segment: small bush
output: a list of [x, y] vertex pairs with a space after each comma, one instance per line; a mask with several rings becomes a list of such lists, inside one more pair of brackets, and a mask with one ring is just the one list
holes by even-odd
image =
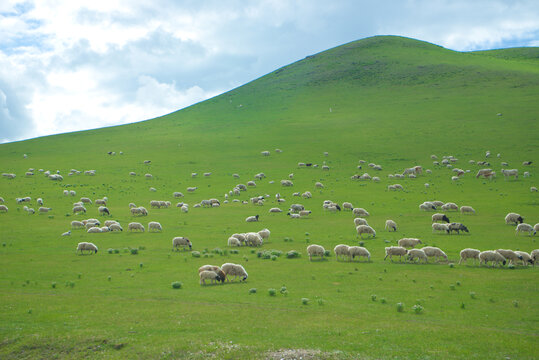
[[140, 263], [139, 266], [141, 268], [143, 268], [144, 264], [142, 263]]
[[326, 301], [324, 299], [318, 298], [317, 301], [318, 305], [321, 306], [325, 305]]
[[398, 312], [403, 312], [404, 310], [404, 303], [400, 302], [396, 304], [397, 313]]
[[239, 254], [239, 250], [233, 249], [229, 251], [231, 255], [232, 254]]
[[110, 248], [106, 251], [110, 254], [113, 254], [114, 253], [114, 249]]
[[121, 253], [120, 252], [120, 250], [118, 249], [114, 249], [114, 253], [117, 254]]
[[377, 297], [374, 293], [372, 296], [371, 294], [371, 299], [372, 301], [376, 301]]
[[57, 284], [56, 282], [52, 282], [51, 285], [51, 286], [53, 289], [56, 288]]
[[413, 306], [412, 309], [416, 314], [421, 314], [423, 311], [423, 306], [422, 306], [418, 304], [417, 304]]
[[509, 264], [508, 267], [510, 269], [515, 269], [515, 268], [514, 264]]
[[273, 255], [271, 255], [271, 259], [272, 261], [276, 261], [277, 260], [277, 256]]
[[470, 292], [469, 294], [472, 299], [476, 299], [476, 293], [474, 292]]
[[282, 286], [280, 290], [281, 295], [282, 294], [287, 293], [287, 288], [286, 286]]
[[454, 268], [455, 264], [454, 266], [454, 263], [450, 263], [449, 266], [450, 268]]
[[455, 290], [455, 285], [454, 284], [450, 284], [450, 288], [451, 290]]
[[78, 279], [81, 279], [82, 275], [80, 272], [78, 275]]
[[249, 290], [249, 294], [253, 294], [257, 292], [257, 289], [256, 288], [252, 288], [250, 289]]
[[459, 281], [457, 281], [456, 284], [457, 286], [461, 286], [461, 282]]
[[380, 303], [384, 304], [387, 303], [387, 302], [385, 298], [381, 298], [380, 301]]
[[198, 251], [193, 251], [192, 250], [191, 255], [196, 258], [200, 258], [201, 257], [201, 253]]
[[107, 281], [111, 281], [112, 277], [109, 275], [107, 279], [109, 280]]
[[138, 249], [136, 248], [131, 248], [130, 251], [131, 255], [137, 255], [138, 253]]
[[460, 307], [461, 309], [465, 309], [465, 303], [461, 303]]
[[138, 249], [140, 250], [144, 250], [147, 248], [144, 246], [139, 246]]
[[291, 258], [298, 258], [300, 257], [300, 253], [295, 250], [291, 250], [287, 252], [286, 257], [290, 259]]
[[518, 300], [513, 300], [513, 302], [512, 303], [514, 307], [519, 307], [519, 303]]
[[359, 246], [364, 247], [365, 243], [364, 241], [359, 241]]
[[276, 294], [276, 290], [273, 288], [269, 288], [268, 290], [268, 294], [271, 296], [275, 296]]
[[173, 289], [178, 289], [182, 288], [183, 285], [182, 282], [178, 281], [175, 281], [174, 283], [173, 281], [171, 285]]
[[302, 298], [301, 301], [303, 305], [308, 305], [310, 300], [307, 298]]
[[72, 281], [67, 281], [66, 283], [66, 287], [71, 287], [72, 289], [75, 285], [76, 284]]
[[330, 250], [325, 250], [324, 255], [326, 257], [330, 257], [331, 255], [331, 254]]
[[33, 310], [34, 309], [29, 309], [28, 312], [28, 314], [32, 314]]

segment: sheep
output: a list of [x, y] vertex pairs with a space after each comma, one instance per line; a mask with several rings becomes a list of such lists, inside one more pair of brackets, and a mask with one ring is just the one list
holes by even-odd
[[523, 219], [524, 220], [519, 214], [510, 212], [512, 213], [508, 213], [505, 218], [505, 223], [508, 224], [513, 224], [517, 225], [517, 223], [523, 223]]
[[129, 175], [132, 176], [136, 176], [136, 172], [131, 171], [130, 173], [129, 171]]
[[355, 216], [363, 217], [367, 217], [371, 215], [365, 209], [361, 208], [354, 208], [352, 211]]
[[174, 192], [173, 195], [174, 198], [177, 198], [184, 197], [183, 193], [179, 192]]
[[84, 227], [84, 224], [80, 221], [75, 220], [71, 222], [71, 227], [74, 229], [76, 229]]
[[397, 225], [395, 221], [388, 219], [385, 223], [385, 229], [387, 229], [390, 233], [392, 228], [395, 233], [397, 230]]
[[462, 261], [467, 261], [467, 259], [473, 259], [474, 261], [474, 266], [475, 264], [475, 259], [480, 260], [479, 258], [480, 250], [469, 248], [467, 248], [460, 251], [460, 258], [459, 263], [460, 265]]
[[524, 166], [527, 166], [532, 164], [532, 161], [525, 161], [521, 164]]
[[95, 202], [96, 205], [101, 205], [106, 206], [107, 200], [108, 199], [105, 198], [101, 199], [96, 199]]
[[444, 214], [440, 213], [437, 213], [432, 215], [432, 222], [444, 221], [448, 223], [450, 223], [450, 221], [448, 217]]
[[132, 231], [137, 230], [142, 232], [146, 231], [145, 230], [144, 226], [140, 223], [136, 222], [132, 222], [128, 224], [128, 231]]
[[522, 251], [514, 251], [516, 255], [520, 257], [521, 258], [522, 264], [523, 266], [527, 266], [529, 264], [533, 264], [533, 261], [530, 254], [526, 252]]
[[494, 264], [499, 265], [500, 261], [504, 266], [506, 263], [506, 259], [500, 254], [494, 251], [490, 250], [486, 251], [484, 251], [479, 254], [480, 265], [484, 263], [487, 266], [489, 261], [492, 261], [494, 267]]
[[539, 262], [539, 249], [534, 249], [530, 254], [532, 261], [535, 267], [535, 263]]
[[238, 238], [237, 239], [241, 242], [239, 243], [246, 244], [246, 234], [245, 234], [236, 233], [231, 236], [232, 237]]
[[193, 192], [198, 189], [197, 188], [197, 187], [187, 187], [187, 191], [189, 192]]
[[312, 261], [312, 257], [315, 256], [320, 256], [320, 257], [322, 261], [325, 253], [325, 249], [322, 246], [314, 244], [307, 246], [307, 252], [309, 256], [309, 260]]
[[411, 247], [412, 248], [419, 244], [422, 244], [422, 241], [420, 239], [412, 238], [403, 238], [399, 240], [398, 241], [398, 246], [405, 248]]
[[144, 207], [140, 206], [142, 207], [131, 208], [130, 211], [133, 216], [138, 215], [143, 216], [147, 216], [148, 214], [147, 210]]
[[522, 260], [523, 259], [522, 256], [521, 256], [517, 254], [512, 250], [506, 249], [496, 249], [498, 250], [494, 250], [501, 255], [506, 259], [509, 260], [509, 264], [515, 264], [518, 260]]
[[316, 182], [315, 184], [315, 188], [322, 189], [320, 188], [324, 188], [324, 185], [320, 182]]
[[236, 238], [232, 236], [228, 238], [228, 243], [227, 241], [228, 246], [234, 247], [238, 247], [241, 246], [241, 242]]
[[211, 176], [211, 172], [207, 172], [203, 173], [203, 176], [207, 177]]
[[421, 249], [412, 249], [408, 251], [408, 260], [411, 261], [415, 262], [415, 259], [419, 259], [419, 261], [420, 263], [422, 259], [426, 264], [428, 261], [427, 256], [423, 250]]
[[308, 198], [312, 198], [312, 193], [309, 191], [307, 191], [303, 193], [302, 192], [301, 197], [302, 197], [306, 199]]
[[256, 216], [250, 216], [245, 219], [246, 222], [258, 222], [259, 220], [259, 215], [254, 215]]
[[393, 246], [389, 247], [385, 247], [385, 251], [386, 255], [384, 258], [384, 262], [389, 255], [389, 257], [392, 263], [393, 262], [392, 257], [394, 255], [398, 255], [399, 257], [399, 261], [402, 261], [402, 257], [403, 255], [405, 256], [408, 252], [408, 250], [402, 247], [398, 246]]
[[299, 216], [302, 217], [306, 217], [311, 214], [311, 211], [309, 210], [303, 210], [299, 211]]
[[502, 169], [501, 171], [504, 175], [504, 179], [506, 179], [510, 177], [510, 176], [514, 176], [516, 180], [517, 178], [518, 180], [518, 169]]
[[433, 223], [432, 226], [433, 233], [436, 231], [445, 231], [448, 235], [450, 232], [448, 224], [437, 223]]
[[516, 228], [515, 235], [517, 235], [521, 232], [528, 232], [529, 234], [529, 236], [531, 236], [533, 231], [533, 235], [536, 235], [536, 230], [530, 224], [524, 223], [519, 223]]
[[160, 223], [158, 222], [153, 221], [148, 223], [148, 232], [156, 231], [158, 232], [162, 232], [162, 227]]
[[189, 210], [189, 206], [188, 208], [187, 204], [183, 204], [185, 205], [182, 205], [180, 209], [181, 209], [182, 212], [187, 213]]
[[190, 240], [188, 238], [184, 237], [174, 237], [172, 240], [173, 251], [175, 248], [177, 251], [180, 246], [185, 250], [188, 245], [190, 251], [192, 248], [192, 244]]
[[43, 204], [43, 199], [41, 198], [37, 198], [36, 203], [37, 201], [37, 204], [42, 206]]
[[265, 228], [265, 229], [259, 231], [258, 234], [261, 238], [265, 240], [269, 239], [271, 233], [269, 229]]
[[110, 215], [110, 212], [108, 208], [104, 206], [99, 206], [98, 210], [101, 215]]
[[284, 179], [280, 181], [281, 186], [287, 187], [291, 187], [293, 186], [293, 182], [290, 180], [288, 180]]
[[534, 186], [532, 186], [531, 188], [530, 186], [530, 191], [533, 192], [538, 192], [538, 188]]
[[104, 226], [100, 228], [101, 230], [101, 232], [110, 232], [110, 228], [108, 226]]
[[149, 173], [147, 173], [144, 175], [146, 179], [152, 179], [153, 177], [153, 175]]
[[101, 224], [99, 220], [92, 218], [90, 219], [85, 220], [87, 224], [88, 223], [92, 223], [98, 225], [100, 225]]
[[469, 232], [468, 228], [464, 225], [460, 223], [451, 223], [447, 226], [449, 227], [450, 234], [454, 231], [456, 231], [458, 236], [459, 233], [460, 235], [460, 231], [462, 231], [468, 233], [470, 233]]
[[360, 218], [355, 218], [354, 220], [354, 224], [356, 227], [360, 225], [368, 225], [368, 223], [366, 219]]
[[70, 196], [76, 196], [76, 191], [72, 190], [69, 191]]
[[75, 205], [77, 206], [74, 206], [72, 210], [74, 214], [79, 213], [81, 212], [86, 213], [86, 208], [84, 206], [80, 205]]
[[41, 214], [47, 213], [52, 210], [52, 208], [43, 207], [39, 207], [38, 212], [39, 210], [40, 215]]
[[200, 283], [201, 285], [205, 285], [205, 280], [210, 280], [211, 284], [215, 283], [213, 282], [215, 281], [219, 282], [219, 281], [223, 282], [224, 280], [220, 275], [213, 271], [204, 270], [204, 271], [199, 272], [200, 279]]
[[271, 213], [279, 213], [283, 211], [279, 208], [270, 208], [269, 211]]
[[87, 204], [92, 204], [92, 203], [91, 199], [90, 199], [86, 197], [81, 197], [80, 200], [83, 204], [89, 203]]
[[306, 209], [305, 208], [303, 205], [299, 204], [292, 204], [289, 209], [290, 212], [298, 212]]
[[287, 215], [291, 217], [289, 218], [295, 219], [300, 218], [300, 215], [295, 213], [292, 213], [288, 212]]
[[8, 212], [8, 208], [7, 206], [2, 204], [1, 206], [0, 204], [0, 211], [6, 212], [6, 213]]
[[261, 155], [265, 156], [269, 156], [270, 154], [270, 152], [268, 151], [263, 151], [262, 150]]
[[353, 206], [352, 203], [348, 202], [343, 202], [342, 206], [343, 210], [353, 210]]
[[423, 250], [427, 257], [434, 257], [436, 262], [437, 260], [438, 262], [438, 257], [444, 258], [447, 261], [448, 258], [446, 254], [440, 249], [436, 247], [426, 246], [421, 249], [422, 250]]
[[110, 231], [114, 232], [119, 231], [123, 231], [123, 229], [120, 224], [116, 223], [113, 223], [108, 226], [110, 230]]
[[240, 277], [240, 281], [244, 281], [247, 279], [248, 275], [243, 266], [239, 264], [226, 263], [221, 266], [222, 271], [226, 274], [225, 275], [227, 281], [230, 281], [229, 276], [234, 276], [234, 281], [238, 276]]
[[0, 203], [4, 203], [5, 201], [3, 197], [0, 197]]
[[459, 209], [459, 208], [455, 203], [449, 202], [441, 206], [442, 210], [446, 211], [453, 210], [458, 211]]
[[358, 261], [360, 256], [361, 257], [366, 257], [368, 262], [370, 262], [370, 253], [366, 248], [358, 246], [350, 246], [349, 249], [349, 257], [350, 255], [352, 262], [355, 257], [358, 257]]
[[468, 213], [475, 214], [475, 210], [470, 206], [461, 206], [460, 208], [460, 212], [463, 214]]
[[350, 247], [348, 245], [342, 244], [338, 244], [340, 245], [336, 245], [334, 249], [334, 252], [336, 256], [336, 260], [338, 261], [340, 257], [348, 258], [349, 261], [350, 259], [350, 255], [349, 251]]
[[76, 252], [80, 251], [82, 255], [83, 253], [85, 250], [96, 253], [98, 252], [98, 249], [96, 245], [92, 243], [86, 242], [85, 242], [78, 243], [78, 244]]
[[363, 238], [362, 235], [365, 234], [371, 234], [374, 239], [376, 237], [376, 233], [374, 229], [368, 225], [360, 225], [356, 227], [356, 230], [358, 234], [362, 238]]
[[246, 245], [251, 246], [259, 247], [263, 245], [263, 239], [259, 234], [254, 232], [250, 232], [250, 233], [245, 234], [245, 237]]
[[102, 233], [103, 231], [102, 229], [98, 227], [94, 224], [92, 223], [90, 223], [86, 225], [90, 228], [87, 229], [87, 233]]
[[105, 226], [109, 226], [113, 224], [120, 224], [115, 220], [106, 220], [104, 224]]
[[534, 226], [534, 231], [537, 232], [539, 231], [539, 223], [536, 223]]
[[63, 235], [60, 236], [70, 236], [71, 234], [71, 230], [68, 231], [61, 234]]

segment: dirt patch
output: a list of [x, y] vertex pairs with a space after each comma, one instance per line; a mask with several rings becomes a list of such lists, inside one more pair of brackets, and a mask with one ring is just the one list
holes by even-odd
[[266, 359], [269, 360], [322, 360], [341, 359], [345, 358], [344, 354], [340, 352], [321, 352], [320, 350], [310, 349], [282, 349], [266, 353]]

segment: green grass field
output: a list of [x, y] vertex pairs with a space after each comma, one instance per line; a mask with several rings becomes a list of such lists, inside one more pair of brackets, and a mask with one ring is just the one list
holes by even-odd
[[[539, 155], [539, 47], [463, 53], [402, 37], [371, 37], [308, 57], [217, 97], [163, 117], [129, 125], [59, 135], [0, 145], [0, 172], [17, 174], [15, 179], [0, 178], [0, 194], [10, 211], [0, 214], [0, 359], [71, 358], [257, 359], [268, 358], [358, 359], [399, 358], [408, 359], [536, 359], [539, 330], [539, 277], [537, 267], [492, 268], [457, 264], [460, 250], [467, 247], [483, 250], [505, 248], [530, 252], [539, 247], [534, 236], [515, 236], [515, 228], [503, 222], [509, 211], [520, 213], [531, 225], [539, 222], [539, 195], [529, 189], [537, 185]], [[89, 205], [87, 215], [71, 215], [72, 204], [84, 195], [94, 200], [107, 195], [111, 218], [121, 222], [123, 233], [88, 234], [85, 230], [72, 230], [72, 236], [61, 237], [73, 220], [100, 217], [96, 205]], [[384, 248], [404, 237], [416, 237], [447, 252], [450, 263], [415, 264], [384, 261]], [[445, 212], [452, 221], [465, 223], [471, 233], [462, 235], [432, 234], [431, 213], [418, 210], [418, 205], [428, 199], [474, 206], [476, 215]], [[226, 262], [241, 263], [249, 274], [247, 282], [200, 286], [197, 270], [203, 264], [221, 265]], [[245, 184], [261, 171], [268, 176], [235, 198], [242, 200], [269, 193], [265, 206], [229, 202], [218, 208], [193, 208], [201, 199], [220, 198], [238, 183]], [[321, 208], [325, 199], [341, 203], [346, 200], [369, 211], [368, 223], [377, 231], [376, 239], [358, 239], [351, 212], [328, 213]], [[233, 254], [226, 241], [232, 233], [255, 231], [270, 228], [272, 237], [260, 248], [241, 247]], [[361, 240], [371, 253], [373, 262], [337, 262], [332, 249], [338, 244], [357, 245]], [[454, 183], [452, 169], [433, 165], [430, 154], [456, 156], [454, 167], [472, 171]], [[474, 178], [479, 167], [468, 160], [485, 160], [485, 151], [491, 150], [490, 165], [499, 175], [493, 182]], [[163, 233], [130, 233], [126, 231], [130, 221], [160, 221]], [[32, 196], [31, 207], [37, 209], [36, 199], [41, 196], [51, 213], [28, 215], [14, 198]], [[176, 236], [187, 236], [202, 256], [197, 258], [187, 251], [171, 252], [171, 239]], [[391, 179], [387, 177], [417, 164], [433, 171], [413, 179]], [[305, 248], [314, 242], [333, 252], [327, 260], [310, 262]], [[290, 219], [285, 212], [292, 203], [300, 203], [313, 212], [307, 219]], [[75, 255], [78, 241], [91, 241], [100, 248], [96, 255]], [[520, 171], [519, 179], [505, 181], [500, 172], [502, 160]], [[133, 218], [128, 210], [130, 201], [149, 210], [148, 217]], [[382, 178], [380, 182], [350, 180], [351, 175], [365, 173]], [[48, 180], [38, 169], [62, 172], [63, 182]], [[357, 169], [359, 159], [382, 165], [383, 170]], [[172, 201], [168, 209], [150, 209], [150, 199]], [[96, 176], [67, 175], [70, 169], [97, 170]], [[394, 219], [400, 227], [396, 233], [384, 231], [385, 219]], [[258, 251], [283, 251], [275, 260], [259, 258]], [[293, 188], [280, 187], [279, 182], [294, 173]], [[313, 199], [300, 199], [291, 193], [312, 191]], [[182, 200], [191, 206], [188, 214], [173, 205]], [[387, 191], [387, 184], [401, 183], [405, 191]], [[260, 223], [245, 223], [246, 216], [260, 214]], [[284, 255], [292, 249], [301, 253], [301, 258], [289, 259]], [[318, 168], [297, 167], [298, 161], [319, 164]], [[277, 205], [274, 194], [279, 192], [287, 202]], [[280, 206], [285, 213], [267, 213], [274, 206]], [[75, 197], [63, 196], [64, 189], [77, 191]], [[173, 199], [173, 191], [184, 192], [184, 199]], [[24, 176], [28, 168], [35, 168], [35, 176]], [[172, 289], [172, 282], [181, 281], [182, 289]], [[419, 315], [412, 307], [418, 303], [423, 307]], [[320, 190], [313, 186], [318, 180], [326, 186]], [[189, 186], [199, 187], [194, 193], [186, 193]], [[331, 170], [320, 170], [324, 161]]]

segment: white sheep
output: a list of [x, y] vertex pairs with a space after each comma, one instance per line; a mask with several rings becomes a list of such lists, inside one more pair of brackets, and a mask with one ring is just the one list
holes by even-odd
[[42, 206], [44, 203], [42, 198], [37, 198], [37, 201], [36, 199], [37, 204]]
[[258, 233], [262, 239], [266, 240], [269, 239], [271, 233], [269, 229], [266, 228], [261, 230]]
[[360, 218], [354, 218], [354, 224], [356, 227], [360, 225], [368, 225], [368, 223], [366, 219]]
[[387, 229], [390, 233], [392, 228], [395, 233], [397, 230], [397, 226], [396, 222], [390, 219], [387, 219], [385, 223], [385, 229]]
[[99, 206], [98, 210], [101, 215], [110, 215], [110, 212], [108, 208], [104, 206]]
[[8, 208], [7, 206], [2, 204], [1, 206], [0, 204], [0, 211], [8, 213], [6, 212], [8, 212]]
[[418, 260], [420, 263], [422, 259], [426, 264], [428, 261], [427, 256], [423, 250], [421, 249], [412, 249], [408, 251], [408, 260], [416, 262], [415, 261], [415, 259], [420, 259]]
[[343, 210], [353, 210], [353, 206], [352, 203], [348, 202], [343, 202], [342, 206]]
[[254, 215], [256, 216], [250, 216], [245, 219], [246, 222], [258, 222], [259, 219], [259, 215]]
[[263, 245], [263, 239], [258, 233], [252, 232], [250, 232], [245, 234], [245, 240], [247, 245], [252, 246], [259, 247]]
[[299, 211], [298, 215], [301, 217], [306, 217], [311, 214], [311, 211], [309, 210], [303, 210]]
[[68, 231], [61, 234], [63, 235], [60, 236], [70, 236], [71, 234], [71, 230]]
[[455, 203], [449, 202], [441, 206], [442, 210], [446, 211], [453, 210], [458, 211], [459, 209], [459, 208]]
[[162, 227], [160, 223], [158, 222], [152, 221], [148, 223], [148, 231], [151, 232], [153, 231], [162, 232]]
[[315, 184], [315, 188], [320, 188], [318, 189], [324, 188], [324, 185], [320, 182], [316, 182]]
[[320, 257], [322, 261], [325, 253], [325, 249], [320, 245], [312, 244], [307, 247], [307, 252], [309, 256], [310, 261], [312, 261], [312, 257], [315, 256], [320, 256]]
[[484, 251], [479, 254], [480, 265], [484, 263], [487, 266], [489, 261], [492, 261], [494, 267], [494, 264], [499, 265], [500, 261], [504, 266], [506, 263], [506, 259], [500, 254], [494, 251], [490, 250], [486, 251]]
[[101, 227], [101, 232], [110, 232], [110, 228], [108, 226], [105, 226]]
[[234, 276], [234, 281], [238, 276], [240, 277], [240, 281], [244, 281], [247, 279], [248, 275], [243, 266], [239, 264], [226, 263], [221, 266], [222, 271], [225, 273], [226, 280], [230, 282], [229, 276]]
[[96, 245], [92, 243], [86, 242], [85, 242], [78, 243], [78, 244], [76, 252], [80, 251], [81, 253], [82, 255], [84, 251], [88, 251], [96, 253], [98, 252], [98, 249]]
[[502, 169], [501, 171], [504, 175], [504, 179], [506, 179], [512, 176], [516, 178], [514, 179], [518, 179], [518, 169]]
[[338, 261], [340, 257], [350, 260], [350, 255], [349, 251], [350, 247], [348, 245], [342, 244], [338, 244], [340, 245], [336, 245], [334, 249], [334, 252], [336, 256], [336, 260]]
[[234, 247], [238, 247], [241, 246], [241, 242], [235, 237], [232, 236], [228, 238], [228, 243], [227, 241], [228, 246]]
[[459, 263], [460, 265], [462, 261], [467, 261], [467, 259], [473, 259], [474, 261], [474, 266], [475, 264], [475, 259], [480, 260], [479, 258], [480, 250], [469, 248], [467, 248], [460, 251], [460, 258]]
[[536, 234], [536, 230], [530, 224], [524, 223], [519, 223], [516, 228], [515, 235], [517, 235], [521, 232], [528, 232], [530, 237], [531, 235], [532, 237], [532, 231], [534, 236]]
[[370, 253], [366, 248], [358, 246], [350, 246], [349, 249], [349, 255], [352, 261], [353, 261], [355, 257], [358, 257], [358, 261], [360, 256], [361, 257], [366, 257], [369, 262], [371, 257]]
[[436, 210], [436, 206], [433, 203], [429, 202], [423, 202], [423, 203], [419, 205], [419, 209], [425, 211], [431, 211]]
[[522, 260], [522, 256], [518, 255], [517, 253], [512, 250], [506, 249], [497, 249], [496, 252], [503, 256], [505, 259], [509, 260], [509, 264], [517, 264], [515, 263], [519, 260]]
[[119, 231], [123, 231], [123, 229], [120, 224], [116, 223], [113, 223], [108, 226], [110, 230], [110, 231], [114, 232]]
[[398, 246], [406, 248], [410, 247], [413, 248], [417, 245], [420, 244], [422, 244], [422, 241], [420, 239], [414, 238], [403, 238], [399, 240], [398, 241]]
[[205, 280], [210, 280], [211, 284], [213, 284], [215, 280], [218, 284], [219, 281], [223, 282], [224, 280], [219, 274], [213, 271], [206, 270], [202, 270], [204, 271], [199, 272], [200, 282], [201, 285], [205, 284]]
[[269, 212], [272, 213], [279, 213], [283, 211], [279, 208], [270, 208]]
[[460, 211], [462, 214], [469, 213], [475, 214], [476, 213], [474, 209], [470, 206], [461, 206], [460, 209]]
[[40, 214], [47, 213], [53, 209], [51, 208], [43, 207], [39, 207], [39, 209], [38, 210]]
[[183, 204], [180, 209], [181, 209], [182, 212], [186, 213], [190, 210], [189, 209], [187, 204]]
[[193, 192], [198, 189], [197, 188], [197, 187], [187, 187], [187, 191], [189, 192]]
[[393, 262], [392, 257], [393, 255], [397, 256], [398, 254], [399, 258], [399, 261], [402, 261], [402, 256], [405, 256], [408, 252], [408, 250], [402, 247], [398, 246], [393, 246], [389, 247], [385, 247], [385, 251], [386, 255], [384, 258], [384, 262], [389, 255], [389, 257], [392, 263]]
[[90, 223], [86, 225], [90, 228], [87, 229], [87, 233], [101, 233], [104, 231], [100, 228], [96, 226], [98, 225], [91, 223]]
[[423, 250], [427, 257], [434, 257], [436, 262], [437, 260], [438, 262], [438, 257], [444, 258], [447, 261], [448, 258], [444, 251], [436, 247], [426, 246], [421, 249], [422, 250]]
[[133, 231], [137, 230], [142, 232], [146, 231], [145, 230], [144, 226], [140, 223], [136, 222], [132, 222], [128, 224], [128, 231]]
[[371, 215], [365, 209], [361, 208], [354, 208], [352, 211], [355, 216], [363, 217], [367, 217]]
[[445, 231], [448, 235], [450, 232], [450, 230], [448, 224], [437, 223], [433, 223], [432, 226], [433, 233], [436, 231]]
[[534, 265], [539, 262], [539, 249], [534, 249], [530, 254], [532, 261]]
[[86, 208], [84, 206], [80, 205], [75, 205], [77, 206], [74, 206], [72, 210], [74, 214], [79, 213], [81, 212], [86, 213]]
[[505, 223], [508, 224], [512, 224], [523, 223], [523, 218], [519, 214], [511, 212], [512, 213], [508, 213], [505, 218]]
[[530, 191], [533, 192], [538, 192], [538, 188], [534, 186], [532, 186], [531, 188], [530, 186]]
[[143, 216], [147, 216], [148, 214], [147, 210], [143, 207], [142, 206], [138, 207], [130, 208], [130, 211], [133, 216], [138, 215]]
[[533, 261], [530, 254], [526, 252], [522, 251], [513, 251], [517, 254], [516, 255], [520, 257], [523, 266], [527, 266], [529, 264], [533, 264]]
[[448, 223], [450, 223], [450, 221], [448, 217], [444, 214], [440, 213], [437, 213], [432, 215], [432, 220], [433, 224], [435, 222], [444, 221]]
[[84, 227], [84, 224], [80, 221], [75, 220], [71, 222], [71, 227], [74, 229], [76, 229]]
[[85, 203], [92, 204], [92, 203], [91, 199], [90, 199], [86, 197], [81, 197], [80, 200], [83, 204]]
[[377, 237], [376, 236], [376, 232], [371, 226], [367, 225], [360, 225], [356, 227], [357, 234], [360, 235], [361, 238], [363, 238], [362, 235], [365, 234], [372, 235], [373, 238]]
[[185, 250], [187, 246], [188, 246], [190, 251], [192, 248], [192, 244], [190, 240], [188, 238], [184, 237], [174, 237], [172, 240], [173, 250], [176, 249], [177, 251], [180, 246]]

